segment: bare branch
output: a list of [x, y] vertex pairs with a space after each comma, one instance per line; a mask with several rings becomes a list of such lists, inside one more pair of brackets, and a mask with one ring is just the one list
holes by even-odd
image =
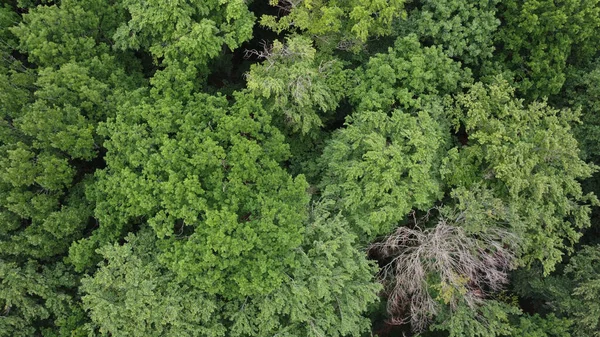
[[[449, 223], [447, 219], [440, 218], [435, 227], [421, 230], [413, 213], [415, 228], [401, 227], [383, 241], [372, 245], [369, 249], [384, 259], [392, 259], [381, 270], [379, 275], [381, 282], [385, 285], [388, 298], [388, 312], [391, 317], [390, 322], [394, 324], [410, 323], [415, 331], [423, 331], [438, 311], [439, 303], [447, 303], [453, 311], [462, 302], [475, 308], [489, 293], [501, 290], [508, 280], [507, 272], [515, 266], [515, 257], [510, 246], [504, 243], [508, 240], [516, 242], [516, 237], [509, 232], [498, 228], [494, 228], [475, 234], [468, 233], [458, 225], [456, 220], [464, 219], [463, 215], [458, 215], [453, 223]], [[433, 289], [437, 293], [435, 297], [430, 293]], [[431, 285], [431, 278], [437, 279]]]
[[304, 0], [279, 0], [277, 6], [275, 6], [287, 12], [291, 12], [294, 8], [298, 7]]
[[247, 49], [244, 51], [244, 58], [248, 59], [252, 56], [256, 56], [259, 59], [267, 59], [273, 56], [273, 46], [272, 44], [268, 44], [265, 40], [263, 40], [259, 43], [262, 48], [262, 50], [252, 49], [251, 50]]

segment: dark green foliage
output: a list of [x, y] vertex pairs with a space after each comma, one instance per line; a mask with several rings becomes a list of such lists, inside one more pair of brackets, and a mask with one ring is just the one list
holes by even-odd
[[503, 23], [496, 37], [499, 48], [498, 59], [502, 65], [514, 73], [516, 83], [521, 92], [532, 98], [539, 98], [558, 93], [565, 81], [565, 70], [569, 59], [583, 64], [597, 53], [597, 47], [600, 25], [600, 8], [597, 0], [569, 0], [557, 2], [549, 0], [529, 0], [523, 1], [507, 0], [500, 3], [498, 13]]
[[534, 303], [539, 303], [542, 310], [554, 312], [570, 320], [572, 324], [571, 335], [576, 337], [591, 336], [598, 336], [600, 324], [600, 307], [598, 303], [600, 280], [598, 276], [600, 265], [600, 246], [583, 246], [558, 273], [555, 273], [549, 277], [543, 277], [539, 271], [522, 271], [516, 275], [515, 286], [520, 295], [529, 299]]
[[27, 54], [29, 61], [41, 67], [55, 67], [70, 61], [85, 62], [110, 52], [111, 38], [115, 31], [117, 24], [126, 16], [121, 6], [101, 0], [62, 0], [59, 6], [40, 6], [30, 9], [27, 14], [23, 15], [23, 22], [10, 30], [19, 38], [19, 50]]
[[47, 331], [49, 336], [52, 330], [64, 331], [71, 328], [68, 335], [79, 336], [77, 331], [81, 328], [76, 325], [69, 325], [69, 321], [76, 313], [77, 309], [71, 292], [77, 285], [77, 278], [66, 266], [61, 263], [43, 266], [31, 260], [20, 266], [16, 264], [0, 260], [0, 305], [2, 312], [0, 319], [0, 336], [28, 337], [38, 335], [39, 331], [36, 327], [41, 327]]
[[368, 329], [370, 321], [361, 315], [376, 299], [376, 293], [381, 286], [373, 281], [374, 266], [366, 260], [365, 254], [353, 246], [355, 236], [346, 231], [347, 224], [342, 216], [329, 213], [327, 205], [315, 204], [313, 209], [311, 219], [306, 228], [304, 243], [295, 252], [296, 266], [289, 271], [280, 288], [264, 297], [228, 307], [235, 322], [231, 328], [231, 336], [270, 336], [278, 334], [291, 337], [344, 336], [359, 336]]
[[[84, 186], [89, 180], [84, 178], [90, 162], [98, 156], [103, 140], [95, 132], [97, 124], [115, 113], [117, 104], [125, 91], [139, 84], [134, 73], [131, 77], [108, 50], [105, 42], [100, 42], [102, 28], [95, 34], [82, 36], [81, 32], [89, 32], [91, 25], [100, 25], [95, 16], [100, 7], [110, 15], [113, 6], [102, 6], [101, 2], [86, 1], [77, 4], [66, 1], [59, 7], [39, 7], [26, 14], [22, 23], [11, 29], [20, 42], [20, 51], [28, 53], [30, 62], [35, 62], [39, 68], [29, 69], [14, 57], [2, 73], [8, 81], [2, 84], [7, 87], [7, 95], [2, 96], [3, 128], [0, 150], [2, 159], [0, 178], [3, 215], [1, 253], [45, 258], [65, 252], [73, 240], [81, 236], [92, 213], [92, 207], [84, 196]], [[77, 17], [76, 23], [66, 24], [69, 17]], [[66, 25], [62, 31], [60, 26], [48, 23], [55, 21]], [[110, 30], [110, 20], [101, 22]]]
[[[99, 21], [96, 15], [104, 12], [114, 14], [114, 8], [103, 3], [90, 1], [74, 3], [65, 1], [60, 8], [55, 6], [31, 9], [21, 23], [13, 22], [14, 27], [3, 31], [12, 41], [3, 52], [1, 95], [2, 129], [0, 137], [1, 166], [0, 175], [0, 209], [2, 220], [0, 227], [0, 260], [7, 271], [2, 277], [6, 292], [13, 294], [6, 299], [6, 316], [2, 321], [9, 335], [33, 336], [43, 332], [47, 335], [77, 335], [80, 322], [85, 320], [74, 297], [80, 276], [57, 261], [64, 257], [73, 241], [83, 236], [93, 213], [93, 206], [84, 196], [104, 141], [95, 132], [98, 123], [115, 113], [116, 105], [124, 92], [140, 84], [135, 73], [128, 74], [103, 41], [103, 29], [110, 30], [110, 20]], [[20, 53], [27, 53], [27, 59]]]
[[205, 74], [209, 71], [206, 67], [209, 60], [218, 56], [224, 46], [232, 50], [239, 47], [241, 43], [251, 38], [255, 16], [248, 9], [244, 0], [210, 1], [171, 1], [153, 0], [141, 2], [133, 0], [120, 1], [127, 12], [127, 20], [121, 20], [113, 36], [115, 42], [113, 47], [124, 50], [143, 50], [149, 52], [152, 56], [155, 64], [167, 72], [159, 76], [165, 76], [171, 81], [194, 80], [198, 71]]
[[81, 291], [86, 294], [82, 297], [84, 307], [89, 311], [92, 322], [86, 328], [92, 331], [96, 330], [102, 335], [139, 336], [224, 336], [225, 328], [218, 318], [218, 312], [221, 308], [214, 297], [176, 281], [173, 273], [166, 270], [156, 260], [156, 256], [159, 252], [156, 247], [153, 233], [145, 230], [136, 236], [130, 234], [125, 245], [107, 245], [97, 251], [106, 259], [92, 278], [82, 279]]
[[[5, 3], [0, 8], [0, 50], [5, 58], [10, 51], [14, 47], [15, 42], [15, 37], [11, 34], [8, 28], [15, 25], [19, 23], [20, 18], [17, 14], [9, 4]], [[5, 62], [9, 60], [4, 60]]]
[[571, 106], [581, 110], [581, 121], [574, 125], [575, 135], [579, 141], [582, 152], [582, 158], [592, 160], [597, 164], [600, 157], [600, 70], [597, 59], [591, 66], [571, 71], [565, 85], [564, 95], [557, 97], [567, 106]]
[[356, 110], [346, 119], [347, 127], [337, 132], [324, 150], [323, 157], [325, 172], [321, 185], [325, 197], [336, 201], [337, 207], [344, 212], [361, 238], [367, 240], [388, 232], [413, 208], [424, 210], [430, 208], [434, 202], [443, 196], [443, 186], [439, 172], [442, 158], [449, 145], [450, 136], [444, 111], [447, 98], [434, 98], [434, 95], [456, 90], [461, 74], [460, 66], [452, 61], [437, 48], [422, 48], [413, 36], [397, 40], [394, 48], [387, 54], [380, 54], [372, 58], [365, 68], [356, 70], [357, 86], [353, 89], [351, 99], [356, 101]]
[[510, 315], [520, 314], [518, 308], [509, 305], [498, 301], [489, 300], [475, 310], [465, 305], [461, 305], [450, 315], [447, 313], [443, 313], [438, 317], [439, 323], [432, 326], [432, 330], [443, 330], [448, 331], [450, 337], [486, 337], [507, 336], [511, 336], [511, 326], [509, 320]]
[[443, 47], [449, 56], [471, 66], [481, 66], [484, 61], [491, 58], [495, 49], [493, 45], [493, 37], [501, 22], [496, 16], [496, 7], [500, 0], [483, 0], [479, 1], [459, 0], [424, 0], [418, 1], [419, 7], [409, 13], [407, 22], [401, 22], [399, 29], [403, 31], [416, 33], [420, 40]]
[[563, 310], [573, 318], [576, 336], [600, 336], [600, 305], [597, 300], [600, 296], [600, 277], [597, 276], [600, 272], [600, 246], [586, 246], [581, 249], [565, 269], [565, 273], [568, 278], [576, 283], [576, 285], [571, 294], [575, 297], [574, 301], [563, 304]]
[[512, 336], [553, 337], [571, 337], [570, 329], [572, 325], [570, 320], [557, 318], [554, 314], [550, 314], [545, 317], [535, 314], [536, 315], [520, 317], [518, 326], [515, 323], [515, 327], [512, 332]]

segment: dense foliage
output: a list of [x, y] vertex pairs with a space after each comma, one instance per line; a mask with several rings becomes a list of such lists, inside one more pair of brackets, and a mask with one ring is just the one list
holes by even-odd
[[3, 0], [0, 9], [0, 337], [169, 336], [241, 337], [268, 336], [306, 337], [337, 336], [600, 337], [600, 219], [598, 210], [600, 147], [600, 5], [599, 0], [287, 0], [271, 1], [241, 0]]

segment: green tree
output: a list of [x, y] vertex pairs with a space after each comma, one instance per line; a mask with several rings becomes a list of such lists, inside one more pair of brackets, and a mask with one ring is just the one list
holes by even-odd
[[362, 314], [370, 303], [376, 300], [376, 292], [381, 288], [372, 279], [374, 266], [366, 260], [365, 255], [353, 246], [354, 237], [344, 229], [347, 225], [342, 217], [330, 214], [325, 205], [317, 204], [307, 225], [303, 243], [293, 251], [295, 263], [286, 270], [286, 276], [277, 287], [262, 295], [250, 295], [235, 299], [224, 300], [222, 296], [211, 295], [192, 286], [184, 279], [179, 278], [156, 259], [160, 254], [160, 243], [153, 231], [145, 228], [136, 235], [129, 234], [126, 244], [122, 246], [110, 244], [99, 250], [105, 260], [94, 275], [83, 280], [81, 289], [84, 293], [83, 302], [92, 319], [88, 328], [97, 331], [102, 335], [126, 336], [271, 336], [278, 334], [293, 337], [312, 336], [359, 336], [369, 327], [369, 321]]
[[311, 40], [301, 36], [294, 36], [287, 39], [285, 44], [275, 40], [272, 46], [265, 46], [264, 50], [251, 52], [265, 60], [261, 63], [253, 65], [246, 75], [248, 89], [267, 100], [265, 109], [281, 115], [282, 120], [280, 124], [292, 131], [301, 131], [304, 135], [323, 125], [323, 119], [337, 108], [340, 100], [344, 95], [344, 90], [347, 72], [343, 70], [342, 62], [334, 58], [321, 56], [313, 47]]
[[558, 2], [546, 0], [528, 0], [524, 1], [509, 0], [500, 2], [498, 14], [503, 23], [495, 38], [499, 51], [497, 58], [501, 66], [506, 68], [513, 72], [519, 91], [529, 97], [534, 99], [558, 93], [565, 82], [565, 70], [568, 63], [587, 63], [597, 52], [598, 34], [600, 26], [600, 8], [597, 0], [570, 0]]
[[600, 295], [600, 245], [594, 246], [584, 246], [570, 261], [565, 270], [565, 276], [576, 283], [571, 295], [574, 299], [560, 305], [570, 318], [574, 320], [574, 336], [600, 336], [600, 305], [597, 300]]
[[417, 8], [409, 12], [407, 20], [400, 22], [397, 29], [402, 32], [416, 33], [421, 41], [427, 42], [443, 47], [448, 56], [459, 60], [468, 66], [481, 66], [483, 62], [491, 58], [495, 49], [493, 45], [495, 34], [500, 24], [500, 20], [496, 16], [496, 7], [500, 1], [496, 0], [470, 1], [466, 0], [424, 0], [416, 2]]
[[7, 81], [0, 84], [8, 90], [2, 96], [3, 130], [0, 141], [1, 162], [0, 167], [0, 205], [4, 221], [0, 228], [0, 254], [46, 258], [65, 253], [71, 242], [82, 235], [92, 213], [92, 207], [85, 199], [83, 191], [88, 181], [85, 176], [96, 168], [94, 161], [102, 151], [102, 139], [95, 132], [96, 124], [115, 113], [117, 104], [124, 92], [140, 83], [135, 71], [131, 76], [125, 73], [125, 66], [109, 53], [108, 45], [103, 39], [103, 32], [111, 29], [111, 20], [100, 20], [95, 14], [109, 15], [118, 10], [111, 6], [101, 6], [103, 2], [91, 1], [77, 2], [63, 1], [60, 6], [41, 6], [30, 10], [19, 23], [8, 29], [14, 36], [19, 48], [37, 68], [27, 68], [23, 62], [13, 57], [2, 71], [2, 75]]
[[519, 318], [518, 324], [513, 324], [514, 326], [511, 336], [554, 337], [570, 337], [572, 336], [570, 328], [573, 324], [570, 320], [563, 318], [559, 318], [555, 315], [551, 313], [543, 317], [537, 314], [533, 315], [524, 315]]
[[[28, 101], [24, 101], [21, 107], [13, 106], [16, 110], [7, 111], [4, 117], [5, 130], [0, 148], [2, 154], [0, 177], [3, 211], [6, 220], [3, 231], [4, 238], [0, 245], [2, 253], [13, 254], [32, 254], [38, 258], [64, 253], [72, 241], [81, 235], [92, 213], [91, 205], [87, 202], [83, 194], [83, 185], [87, 184], [86, 174], [94, 171], [94, 162], [102, 149], [102, 138], [96, 134], [95, 127], [98, 122], [114, 114], [124, 86], [132, 83], [118, 66], [113, 67], [114, 72], [107, 74], [105, 68], [111, 59], [107, 58], [103, 62], [97, 58], [86, 65], [68, 63], [55, 70], [48, 68], [39, 71], [34, 85], [37, 89]], [[25, 74], [12, 73], [12, 77]]]
[[11, 336], [81, 336], [80, 323], [86, 319], [75, 296], [79, 276], [61, 261], [74, 240], [81, 238], [92, 224], [93, 205], [85, 198], [85, 189], [91, 182], [91, 173], [102, 164], [102, 138], [95, 132], [97, 123], [115, 113], [117, 103], [124, 92], [140, 84], [135, 62], [125, 54], [115, 57], [106, 39], [119, 15], [119, 7], [100, 1], [62, 1], [60, 6], [35, 6], [21, 2], [20, 6], [32, 6], [21, 17], [13, 12], [9, 20], [2, 20], [3, 47], [0, 68], [0, 112], [2, 116], [0, 138], [0, 251], [3, 315], [1, 332]]
[[364, 42], [370, 37], [384, 36], [391, 33], [394, 20], [405, 17], [404, 0], [353, 0], [349, 1], [327, 0], [269, 0], [270, 5], [279, 7], [284, 14], [278, 17], [271, 15], [263, 15], [259, 23], [278, 32], [290, 29], [297, 28], [309, 35], [315, 37], [318, 44], [328, 49], [359, 50]]
[[600, 90], [597, 85], [600, 84], [600, 71], [599, 60], [595, 60], [589, 67], [578, 69], [572, 69], [568, 74], [564, 89], [561, 94], [554, 97], [554, 101], [563, 106], [571, 106], [575, 109], [581, 109], [581, 120], [573, 125], [574, 132], [580, 144], [581, 154], [584, 159], [591, 160], [598, 164], [600, 157]]
[[272, 336], [278, 334], [291, 337], [346, 336], [362, 336], [370, 326], [370, 322], [364, 313], [377, 299], [377, 293], [382, 287], [372, 279], [376, 268], [363, 252], [355, 247], [355, 237], [348, 229], [349, 224], [340, 213], [331, 212], [332, 205], [327, 200], [312, 205], [309, 222], [307, 224], [303, 243], [294, 251], [294, 258], [297, 262], [287, 273], [280, 288], [255, 300], [229, 306], [229, 315], [235, 320], [231, 330], [231, 336]]
[[556, 263], [560, 262], [564, 251], [572, 251], [572, 246], [581, 236], [581, 229], [590, 226], [590, 206], [597, 203], [595, 196], [583, 194], [579, 180], [589, 177], [595, 170], [594, 166], [587, 164], [580, 159], [578, 145], [572, 134], [570, 123], [578, 118], [577, 113], [566, 109], [560, 111], [550, 107], [544, 102], [535, 102], [525, 107], [522, 100], [514, 99], [514, 90], [504, 81], [500, 80], [495, 84], [485, 86], [480, 83], [473, 85], [468, 93], [457, 95], [453, 122], [456, 130], [463, 126], [468, 136], [467, 144], [450, 150], [446, 163], [443, 169], [445, 180], [450, 186], [471, 189], [475, 186], [490, 189], [497, 199], [501, 199], [508, 211], [508, 217], [503, 219], [512, 231], [523, 239], [523, 254], [520, 261], [527, 266], [536, 260], [542, 263], [546, 273], [552, 272]]
[[225, 336], [225, 325], [218, 319], [222, 304], [218, 304], [215, 298], [176, 280], [176, 276], [158, 263], [155, 259], [159, 253], [154, 232], [145, 230], [135, 235], [129, 234], [125, 245], [110, 244], [98, 250], [104, 259], [94, 276], [83, 278], [80, 290], [85, 294], [82, 298], [84, 308], [89, 312], [92, 323], [85, 328], [98, 332], [102, 335], [125, 336]]
[[326, 162], [326, 174], [321, 182], [324, 197], [335, 201], [338, 207], [351, 222], [355, 232], [367, 242], [379, 235], [388, 233], [414, 208], [425, 210], [430, 208], [435, 202], [443, 196], [443, 186], [439, 170], [442, 158], [448, 145], [449, 136], [446, 129], [436, 120], [440, 115], [440, 104], [434, 104], [412, 114], [394, 110], [389, 115], [380, 111], [365, 111], [347, 118], [348, 127], [335, 134], [324, 150], [323, 157]]
[[439, 46], [423, 47], [414, 33], [396, 40], [393, 47], [388, 49], [387, 53], [373, 55], [364, 66], [357, 69], [350, 83], [350, 99], [353, 105], [358, 112], [365, 110], [379, 110], [388, 111], [394, 108], [406, 109], [420, 106], [421, 100], [426, 101], [425, 96], [434, 96], [443, 97], [458, 90], [463, 82], [469, 83], [471, 75], [469, 69], [461, 69], [461, 64], [452, 60], [444, 52]]
[[486, 300], [476, 308], [474, 308], [462, 303], [453, 311], [447, 310], [441, 313], [437, 318], [438, 323], [431, 326], [431, 330], [436, 331], [447, 331], [450, 337], [490, 337], [511, 336], [513, 331], [511, 324], [509, 320], [511, 315], [517, 315], [521, 312], [518, 308], [508, 304], [493, 300]]
[[438, 48], [422, 48], [414, 35], [398, 40], [388, 54], [380, 54], [372, 58], [364, 69], [358, 69], [355, 74], [357, 84], [351, 95], [356, 110], [346, 119], [347, 127], [336, 132], [326, 146], [322, 158], [322, 164], [325, 171], [321, 184], [323, 196], [336, 202], [337, 206], [351, 222], [354, 230], [366, 243], [378, 235], [389, 233], [413, 208], [426, 210], [443, 197], [444, 188], [439, 171], [444, 156], [450, 145], [450, 130], [445, 111], [445, 106], [449, 97], [439, 97], [458, 88], [461, 75], [460, 64], [453, 62]]
[[176, 273], [204, 291], [233, 298], [267, 291], [281, 282], [283, 268], [291, 263], [287, 256], [302, 242], [302, 223], [306, 216], [308, 202], [307, 185], [302, 175], [293, 179], [279, 164], [289, 157], [289, 150], [279, 130], [271, 126], [271, 118], [252, 95], [238, 93], [234, 104], [230, 107], [225, 97], [197, 94], [189, 101], [149, 97], [134, 105], [123, 106], [116, 118], [107, 123], [103, 132], [110, 140], [106, 143], [108, 168], [97, 173], [98, 183], [89, 196], [97, 201], [96, 214], [101, 226], [89, 240], [108, 243], [120, 236], [128, 224], [144, 219], [155, 231], [165, 249], [160, 258]]
[[576, 337], [591, 336], [598, 336], [600, 324], [600, 307], [597, 302], [600, 286], [600, 272], [599, 268], [600, 254], [600, 247], [596, 245], [590, 246], [584, 245], [556, 272], [546, 278], [539, 269], [522, 270], [515, 275], [514, 288], [522, 298], [538, 305], [537, 310], [542, 313], [548, 312], [570, 320], [572, 324], [569, 330], [572, 336]]
[[491, 336], [583, 337], [599, 335], [600, 255], [593, 231], [578, 245], [578, 241], [592, 222], [594, 180], [585, 181], [598, 169], [581, 159], [598, 160], [597, 65], [600, 7], [597, 0], [437, 0], [271, 0], [267, 2], [236, 0], [123, 0], [6, 0], [0, 6], [0, 336], [197, 336], [268, 337], [364, 336], [369, 333], [369, 316], [380, 296], [392, 322], [408, 322], [424, 336]]
[[208, 73], [207, 65], [209, 60], [218, 56], [225, 46], [232, 50], [239, 47], [241, 43], [251, 38], [255, 17], [248, 9], [244, 0], [210, 1], [169, 1], [153, 0], [142, 2], [131, 0], [122, 1], [122, 6], [127, 10], [128, 20], [121, 20], [113, 36], [116, 48], [123, 50], [141, 50], [151, 53], [154, 62], [163, 72], [157, 75], [160, 77], [165, 76], [168, 81], [176, 81], [195, 80], [198, 73], [205, 75]]
[[[21, 24], [10, 29], [19, 39], [19, 50], [27, 55], [29, 61], [40, 67], [55, 67], [70, 62], [85, 62], [110, 53], [112, 43], [111, 37], [114, 33], [118, 24], [125, 19], [126, 14], [122, 7], [115, 3], [107, 3], [103, 0], [86, 0], [82, 1], [68, 0], [62, 0], [59, 5], [30, 7]], [[126, 53], [119, 56], [124, 59], [128, 58]]]
[[0, 260], [0, 336], [13, 337], [27, 337], [39, 335], [42, 330], [45, 336], [82, 336], [83, 330], [78, 325], [77, 316], [81, 317], [81, 312], [74, 300], [73, 295], [69, 290], [77, 286], [78, 281], [74, 274], [63, 263], [58, 263], [47, 266], [41, 265], [32, 260], [19, 264]]

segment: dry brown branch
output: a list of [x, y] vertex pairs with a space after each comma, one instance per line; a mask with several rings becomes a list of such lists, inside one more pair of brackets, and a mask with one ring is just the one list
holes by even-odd
[[268, 44], [264, 39], [260, 43], [262, 50], [252, 49], [246, 49], [244, 53], [244, 57], [247, 58], [254, 56], [260, 60], [263, 60], [267, 63], [266, 68], [268, 70], [272, 68], [277, 62], [283, 59], [294, 60], [298, 60], [303, 58], [307, 56], [307, 52], [303, 50], [298, 50], [291, 48], [286, 44], [281, 43], [276, 41], [272, 44]]
[[[432, 318], [437, 312], [441, 302], [448, 304], [454, 310], [461, 301], [473, 307], [491, 292], [499, 291], [508, 281], [507, 272], [514, 267], [515, 257], [512, 251], [512, 245], [504, 242], [516, 242], [516, 237], [509, 232], [498, 228], [492, 228], [476, 234], [467, 233], [456, 221], [465, 217], [459, 214], [452, 223], [445, 219], [440, 219], [434, 228], [421, 229], [416, 221], [414, 228], [401, 227], [383, 241], [372, 245], [369, 249], [384, 259], [392, 259], [380, 271], [381, 282], [385, 285], [388, 298], [388, 312], [394, 324], [410, 323], [415, 331], [421, 331], [425, 329]], [[431, 293], [433, 289], [438, 294], [434, 297]], [[432, 278], [437, 280], [431, 283]]]
[[272, 44], [268, 44], [265, 40], [263, 40], [259, 43], [262, 48], [262, 50], [252, 49], [251, 50], [247, 49], [244, 51], [244, 58], [248, 59], [252, 56], [256, 56], [259, 59], [267, 59], [273, 56], [273, 48]]
[[357, 45], [357, 41], [356, 41], [349, 39], [344, 39], [340, 41], [339, 41], [336, 47], [338, 49], [344, 51], [349, 51]]
[[287, 12], [289, 12], [300, 5], [304, 0], [279, 0], [277, 5], [275, 6]]

